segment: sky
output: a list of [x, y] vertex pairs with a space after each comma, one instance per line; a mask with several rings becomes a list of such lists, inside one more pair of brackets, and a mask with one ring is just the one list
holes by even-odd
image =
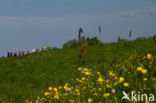
[[[105, 43], [108, 42], [112, 42], [117, 41], [118, 35], [122, 38], [128, 38], [129, 31], [132, 30], [132, 39], [139, 37], [148, 37], [153, 36], [156, 32], [156, 0], [0, 0], [0, 56], [6, 56], [7, 52], [10, 51], [21, 50], [25, 50], [35, 48], [40, 48], [45, 45], [57, 46], [57, 47], [61, 48], [62, 44], [69, 40], [73, 39], [78, 37], [78, 31], [81, 26], [84, 31], [84, 36], [94, 37], [96, 36]], [[101, 36], [99, 36], [98, 28], [99, 24], [101, 26], [102, 32]]]

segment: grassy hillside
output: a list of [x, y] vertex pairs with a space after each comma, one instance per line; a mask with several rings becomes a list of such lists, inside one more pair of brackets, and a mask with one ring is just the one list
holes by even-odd
[[[78, 58], [78, 52], [80, 48], [81, 47], [71, 47], [73, 48], [58, 49], [54, 49], [50, 51], [41, 52], [21, 57], [5, 58], [0, 58], [0, 102], [5, 103], [24, 103], [27, 98], [31, 98], [33, 99], [37, 97], [37, 96], [41, 96], [50, 85], [56, 86], [61, 85], [62, 85], [67, 82], [70, 83], [72, 79], [76, 78], [79, 74], [77, 72], [77, 68], [81, 66], [81, 64]], [[155, 58], [156, 54], [156, 42], [149, 38], [149, 39], [142, 40], [138, 40], [126, 42], [110, 43], [98, 45], [88, 46], [86, 50], [85, 56], [86, 60], [85, 67], [91, 68], [101, 72], [102, 73], [108, 72], [109, 68], [105, 69], [105, 65], [109, 65], [110, 66], [116, 64], [121, 60], [125, 60], [132, 54], [151, 53]]]

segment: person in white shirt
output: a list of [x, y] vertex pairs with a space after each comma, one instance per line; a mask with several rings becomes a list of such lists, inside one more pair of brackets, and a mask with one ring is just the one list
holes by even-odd
[[36, 52], [36, 51], [33, 47], [32, 52], [32, 53]]

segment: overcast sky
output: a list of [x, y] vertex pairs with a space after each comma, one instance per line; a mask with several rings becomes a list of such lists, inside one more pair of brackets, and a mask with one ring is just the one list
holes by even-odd
[[63, 43], [70, 39], [77, 38], [79, 26], [84, 29], [84, 35], [92, 37], [99, 35], [98, 28], [100, 24], [102, 31], [102, 36], [100, 39], [104, 42], [109, 42], [116, 41], [118, 36], [125, 38], [128, 38], [129, 30], [133, 31], [132, 35], [132, 39], [135, 39], [137, 37], [148, 37], [156, 34], [156, 0], [0, 0], [0, 56], [6, 55], [7, 51], [24, 50], [34, 48], [41, 48], [44, 44], [48, 45], [49, 44], [53, 46], [61, 47]]

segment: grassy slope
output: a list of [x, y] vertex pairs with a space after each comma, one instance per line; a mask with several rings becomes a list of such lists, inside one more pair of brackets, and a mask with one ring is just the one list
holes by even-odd
[[[23, 103], [26, 99], [28, 97], [33, 97], [40, 96], [49, 85], [57, 85], [62, 83], [69, 82], [71, 78], [75, 78], [76, 76], [76, 70], [80, 65], [80, 63], [78, 59], [78, 53], [79, 47], [74, 48], [58, 49], [54, 49], [54, 50], [37, 53], [22, 57], [10, 58], [0, 58], [0, 101], [3, 101], [3, 103], [13, 102], [14, 103]], [[135, 52], [139, 53], [140, 52], [149, 52], [153, 54], [154, 55], [156, 55], [156, 42], [155, 45], [152, 39], [147, 39], [145, 40], [138, 40], [127, 42], [126, 44], [122, 42], [118, 43], [111, 43], [100, 45], [89, 46], [87, 49], [86, 54], [86, 66], [91, 68], [95, 68], [102, 72], [106, 71], [108, 70], [103, 70], [103, 64], [104, 62], [110, 64], [112, 61], [114, 57], [115, 57], [114, 61], [120, 59], [125, 59], [127, 55]]]

